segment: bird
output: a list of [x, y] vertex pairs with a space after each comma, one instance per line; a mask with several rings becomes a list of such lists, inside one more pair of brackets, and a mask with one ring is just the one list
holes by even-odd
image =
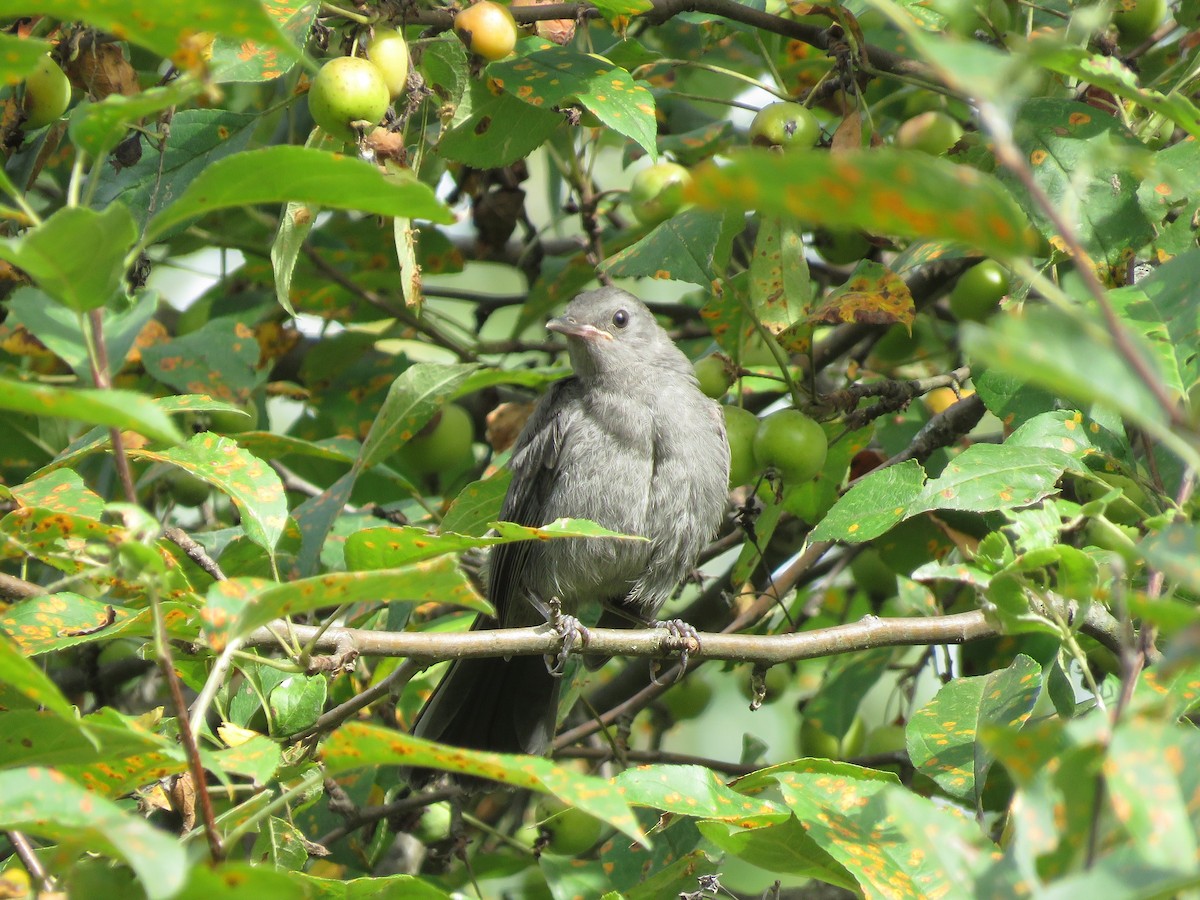
[[[721, 408], [700, 390], [692, 365], [642, 301], [623, 289], [607, 286], [577, 295], [546, 327], [566, 338], [573, 374], [554, 383], [540, 400], [513, 447], [509, 465], [512, 478], [500, 511], [501, 520], [537, 527], [565, 517], [589, 520], [614, 531], [647, 539], [570, 538], [502, 544], [491, 548], [486, 591], [496, 615], [478, 618], [472, 628], [529, 627], [598, 607], [605, 609], [603, 625], [615, 616], [646, 623], [652, 620], [718, 530], [726, 509], [730, 458]], [[535, 755], [546, 752], [556, 729], [561, 679], [540, 656], [455, 660], [413, 723], [416, 736], [464, 748]]]

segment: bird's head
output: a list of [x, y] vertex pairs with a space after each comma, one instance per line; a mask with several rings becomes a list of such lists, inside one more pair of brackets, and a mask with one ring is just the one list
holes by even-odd
[[577, 295], [562, 314], [546, 323], [548, 329], [566, 336], [573, 367], [580, 378], [633, 379], [650, 377], [654, 367], [665, 367], [681, 374], [691, 375], [692, 367], [642, 301], [626, 291], [612, 287], [605, 287]]

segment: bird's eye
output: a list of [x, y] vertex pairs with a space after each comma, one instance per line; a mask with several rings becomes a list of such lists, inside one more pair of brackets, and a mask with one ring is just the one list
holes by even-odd
[[613, 316], [612, 321], [615, 326], [622, 329], [628, 325], [630, 318], [629, 313], [624, 309], [618, 309]]

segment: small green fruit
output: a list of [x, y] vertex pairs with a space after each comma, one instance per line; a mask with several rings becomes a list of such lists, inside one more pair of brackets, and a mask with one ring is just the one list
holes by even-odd
[[587, 813], [565, 804], [553, 797], [545, 796], [539, 799], [536, 811], [540, 818], [546, 818], [541, 827], [548, 833], [549, 839], [545, 849], [548, 853], [565, 856], [574, 856], [584, 853], [598, 842], [604, 831], [604, 823]]
[[736, 487], [750, 482], [758, 471], [754, 455], [754, 442], [759, 426], [759, 420], [754, 414], [742, 408], [733, 406], [722, 406], [725, 419], [727, 439], [730, 447], [730, 487]]
[[732, 382], [728, 368], [723, 358], [714, 354], [702, 358], [694, 363], [694, 371], [701, 390], [705, 395], [715, 399], [720, 399], [726, 394]]
[[378, 67], [367, 60], [354, 57], [340, 57], [331, 60], [324, 65], [313, 80], [308, 96], [309, 109], [313, 119], [324, 131], [349, 142], [358, 138], [353, 123], [377, 124], [384, 116], [390, 101], [388, 87]]
[[452, 824], [452, 811], [449, 802], [439, 802], [426, 807], [412, 833], [424, 844], [432, 844], [443, 840], [449, 835]]
[[213, 410], [208, 412], [209, 430], [223, 435], [240, 434], [257, 429], [259, 422], [259, 414], [257, 406], [253, 402], [244, 404], [237, 404], [241, 412], [229, 410]]
[[452, 403], [446, 405], [422, 431], [401, 448], [400, 454], [404, 467], [415, 474], [428, 475], [440, 472], [453, 473], [459, 471], [472, 456], [472, 445], [474, 437], [474, 426], [469, 413], [461, 406]]
[[69, 106], [71, 97], [71, 86], [68, 77], [48, 54], [39, 59], [34, 70], [25, 81], [24, 107], [26, 115], [24, 127], [30, 130], [37, 129], [49, 124], [62, 116]]
[[827, 454], [828, 444], [825, 433], [819, 424], [795, 409], [784, 409], [771, 414], [760, 422], [753, 444], [755, 461], [763, 468], [773, 468], [787, 484], [799, 484], [814, 478], [823, 468]]
[[903, 122], [896, 134], [895, 143], [900, 148], [920, 151], [935, 156], [943, 154], [955, 145], [963, 135], [963, 129], [957, 121], [943, 111], [927, 111]]
[[820, 139], [821, 129], [818, 119], [812, 111], [800, 104], [792, 102], [778, 102], [769, 104], [758, 111], [751, 123], [749, 131], [751, 142], [757, 146], [809, 149]]
[[871, 249], [871, 243], [862, 232], [851, 229], [822, 229], [815, 232], [813, 238], [814, 247], [826, 261], [833, 265], [850, 265], [864, 258]]
[[690, 172], [680, 164], [661, 162], [640, 171], [633, 178], [629, 192], [629, 201], [632, 212], [639, 222], [649, 226], [656, 225], [675, 215], [683, 206], [683, 189], [692, 179]]
[[409, 50], [403, 36], [397, 29], [376, 29], [373, 40], [367, 45], [367, 57], [379, 70], [389, 91], [390, 96], [394, 99], [400, 96], [405, 90], [410, 64]]
[[190, 507], [200, 507], [209, 497], [212, 490], [211, 486], [205, 481], [192, 475], [183, 469], [174, 468], [162, 478], [166, 485], [170, 496], [179, 506]]
[[989, 259], [975, 265], [962, 274], [951, 293], [949, 302], [951, 310], [958, 320], [982, 322], [996, 310], [1000, 301], [1009, 292], [1010, 284], [1008, 272], [997, 262]]
[[676, 721], [683, 721], [697, 718], [707, 709], [713, 699], [714, 691], [711, 685], [701, 677], [689, 676], [666, 692], [663, 698], [663, 703]]
[[1166, 0], [1117, 0], [1112, 22], [1119, 32], [1121, 43], [1130, 46], [1140, 44], [1152, 35], [1163, 22], [1166, 15]]

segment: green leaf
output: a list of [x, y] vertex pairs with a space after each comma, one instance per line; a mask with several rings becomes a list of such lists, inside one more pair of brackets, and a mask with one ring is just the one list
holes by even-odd
[[[9, 317], [7, 323], [23, 326], [50, 350], [66, 362], [80, 377], [89, 378], [91, 373], [85, 328], [86, 324], [76, 312], [51, 300], [43, 291], [30, 286], [24, 286], [14, 291], [9, 300]], [[134, 304], [119, 310], [109, 307], [100, 310], [101, 326], [106, 341], [111, 368], [120, 368], [140, 333], [157, 309], [159, 297], [154, 291], [139, 291]]]
[[24, 707], [35, 708], [42, 707], [69, 721], [76, 719], [74, 709], [50, 679], [39, 667], [23, 656], [15, 644], [6, 636], [0, 636], [0, 707], [7, 709]]
[[[783, 348], [790, 351], [805, 351], [811, 343], [811, 328], [807, 326], [807, 318], [812, 309], [813, 291], [805, 252], [802, 226], [793, 219], [779, 216], [764, 216], [760, 224], [750, 267], [750, 297], [753, 310], [760, 323], [777, 338], [787, 331], [789, 336]], [[798, 322], [802, 327], [797, 331], [788, 331]]]
[[1200, 592], [1200, 529], [1194, 523], [1173, 523], [1160, 532], [1148, 536], [1142, 544], [1142, 550], [1148, 562], [1172, 581], [1194, 592]]
[[294, 52], [276, 25], [265, 13], [260, 2], [247, 3], [242, 0], [207, 0], [203, 3], [163, 3], [158, 0], [88, 0], [82, 4], [75, 0], [0, 0], [0, 17], [13, 17], [41, 13], [63, 21], [83, 20], [124, 40], [146, 47], [167, 58], [172, 58], [188, 40], [203, 32], [227, 35], [241, 41], [252, 40]]
[[15, 238], [0, 240], [0, 257], [25, 271], [41, 289], [57, 301], [77, 312], [84, 312], [104, 306], [121, 287], [125, 268], [125, 259], [137, 236], [136, 226], [128, 209], [120, 205], [114, 205], [102, 212], [80, 207], [63, 207], [36, 227]]
[[[1060, 214], [1075, 225], [1076, 235], [1095, 262], [1104, 263], [1115, 273], [1122, 271], [1129, 261], [1129, 252], [1151, 239], [1154, 229], [1139, 205], [1137, 193], [1140, 180], [1134, 169], [1135, 159], [1145, 153], [1145, 148], [1125, 131], [1119, 120], [1080, 102], [1036, 97], [1021, 108], [1015, 123], [1014, 137], [1024, 158], [1030, 163], [1037, 185], [1044, 191]], [[1022, 200], [1030, 216], [1044, 236], [1053, 242], [1058, 237], [1056, 228], [1032, 200]]]
[[414, 436], [477, 367], [472, 364], [451, 365], [428, 363], [418, 363], [411, 366], [394, 380], [362, 446], [358, 462], [358, 470], [367, 469], [385, 460]]
[[346, 539], [345, 552], [347, 566], [353, 570], [391, 568], [475, 548], [486, 547], [526, 540], [544, 540], [585, 537], [636, 540], [645, 538], [622, 535], [585, 520], [560, 519], [541, 527], [527, 527], [508, 522], [494, 522], [490, 525], [498, 534], [481, 537], [450, 532], [432, 533], [423, 528], [413, 526], [368, 528], [355, 532]]
[[[81, 101], [71, 112], [68, 127], [68, 134], [73, 144], [96, 159], [105, 155], [127, 134], [132, 126], [169, 108], [182, 104], [203, 90], [203, 85], [192, 79], [180, 78], [165, 86], [148, 88], [131, 97], [116, 92], [96, 102]], [[157, 170], [158, 154], [146, 153], [153, 162], [146, 162]], [[181, 111], [180, 115], [186, 115], [187, 111]]]
[[530, 105], [506, 93], [492, 95], [483, 88], [472, 86], [473, 105], [470, 116], [444, 133], [437, 146], [438, 153], [446, 159], [485, 169], [503, 167], [524, 158], [540, 146], [565, 120], [562, 114]]
[[782, 821], [790, 817], [789, 811], [775, 802], [742, 793], [728, 786], [711, 769], [693, 765], [648, 765], [627, 769], [612, 780], [631, 804], [648, 806], [665, 812], [735, 823], [759, 825]]
[[321, 757], [331, 775], [368, 766], [389, 765], [430, 768], [493, 779], [540, 793], [552, 794], [564, 802], [608, 823], [629, 837], [648, 846], [649, 842], [640, 829], [619, 788], [612, 783], [592, 776], [582, 775], [542, 758], [451, 748], [385, 728], [351, 721], [335, 730], [321, 747]]
[[1056, 483], [1065, 470], [1083, 468], [1074, 458], [1062, 451], [1009, 445], [974, 444], [952, 460], [939, 477], [928, 482], [920, 493], [910, 501], [906, 516], [937, 509], [949, 509], [979, 512], [1017, 508], [1030, 505], [1057, 491]]
[[1008, 668], [982, 676], [960, 678], [944, 686], [932, 700], [912, 716], [907, 731], [907, 746], [912, 763], [953, 797], [978, 805], [981, 801], [984, 784], [996, 757], [978, 740], [983, 727], [998, 727], [1019, 731], [1041, 692], [1041, 667], [1027, 656], [1019, 655]]
[[838, 154], [802, 153], [778, 154], [752, 148], [730, 153], [728, 164], [719, 167], [709, 162], [693, 170], [693, 183], [685, 189], [685, 198], [712, 207], [790, 216], [816, 224], [864, 229], [868, 232], [964, 241], [986, 254], [1003, 258], [1026, 253], [1026, 217], [1003, 186], [993, 176], [920, 153], [895, 150], [852, 151]]
[[361, 572], [335, 572], [278, 584], [249, 579], [231, 579], [213, 584], [208, 591], [205, 627], [213, 647], [223, 647], [232, 639], [242, 636], [281, 617], [352, 602], [404, 602], [416, 604], [430, 602], [453, 604], [487, 614], [494, 612], [491, 606], [476, 593], [452, 559], [439, 559], [406, 566]]
[[1187, 394], [1200, 380], [1200, 344], [1195, 339], [1200, 326], [1200, 299], [1196, 295], [1195, 286], [1200, 278], [1200, 251], [1193, 250], [1164, 264], [1133, 286], [1111, 291], [1109, 296], [1119, 317], [1142, 336], [1154, 350], [1166, 385], [1181, 395]]
[[925, 480], [924, 470], [915, 460], [907, 461], [870, 473], [844, 495], [833, 507], [812, 533], [812, 541], [840, 540], [855, 543], [870, 540], [886, 532], [907, 517], [908, 505], [921, 493]]
[[30, 74], [42, 57], [53, 49], [53, 45], [47, 42], [30, 38], [23, 38], [3, 33], [0, 37], [0, 82], [10, 86], [18, 84]]
[[597, 116], [604, 125], [638, 143], [652, 159], [657, 156], [656, 140], [657, 128], [654, 97], [646, 87], [634, 81], [628, 72], [600, 56], [580, 53], [567, 47], [552, 46], [508, 61], [493, 62], [486, 72], [494, 84], [526, 103], [541, 109], [565, 106], [576, 100]]
[[168, 900], [183, 886], [188, 867], [183, 845], [173, 836], [156, 828], [108, 800], [84, 789], [51, 769], [31, 767], [0, 772], [0, 828], [17, 830], [56, 841], [77, 842], [123, 860], [138, 874], [141, 888], [151, 900]]
[[87, 487], [83, 480], [76, 472], [68, 470], [57, 470], [42, 475], [12, 488], [12, 495], [24, 507], [36, 507], [99, 519], [104, 510], [105, 500]]
[[[166, 208], [207, 168], [218, 160], [245, 149], [261, 121], [259, 116], [214, 109], [182, 109], [171, 118], [169, 138], [161, 155], [147, 147], [137, 163], [103, 179], [96, 193], [94, 204], [99, 209], [118, 202], [131, 210], [139, 227], [144, 228], [154, 211]], [[125, 134], [122, 126], [118, 138]]]
[[280, 737], [295, 734], [309, 727], [315, 723], [323, 710], [327, 695], [328, 681], [323, 675], [308, 677], [301, 675], [294, 675], [287, 678], [270, 693], [269, 703], [274, 735]]
[[698, 829], [703, 836], [730, 857], [773, 873], [790, 873], [811, 878], [849, 890], [855, 887], [855, 879], [810, 836], [806, 828], [793, 816], [781, 823], [747, 828], [714, 820], [705, 820], [698, 823]]
[[387, 216], [404, 216], [448, 224], [454, 218], [429, 187], [414, 179], [402, 184], [384, 177], [377, 168], [360, 160], [301, 147], [281, 145], [235, 154], [205, 168], [188, 186], [175, 202], [151, 219], [147, 230], [148, 238], [159, 238], [177, 225], [216, 210], [261, 203], [309, 202], [336, 209], [347, 209]]
[[209, 322], [196, 331], [143, 348], [142, 359], [148, 373], [158, 381], [180, 391], [191, 392], [202, 391], [229, 398], [253, 389], [267, 379], [268, 371], [259, 369], [261, 349], [253, 330], [237, 317], [223, 317]]
[[[1184, 443], [1174, 439], [1166, 424], [1166, 413], [1156, 397], [1118, 351], [1111, 336], [1090, 319], [1047, 307], [1027, 308], [1024, 315], [995, 317], [988, 327], [966, 322], [960, 328], [965, 351], [980, 363], [1082, 404], [1094, 404], [1115, 410], [1163, 439], [1172, 449], [1190, 459], [1196, 456]], [[1152, 373], [1157, 370], [1155, 358], [1137, 336], [1127, 332], [1125, 337]]]
[[498, 516], [511, 479], [511, 470], [504, 468], [484, 479], [471, 483], [464, 487], [448, 508], [441, 524], [443, 531], [481, 537], [491, 526]]
[[285, 527], [288, 511], [282, 483], [276, 473], [262, 461], [241, 448], [231, 439], [205, 432], [194, 436], [185, 444], [165, 451], [129, 450], [131, 456], [177, 466], [195, 477], [206, 481], [227, 494], [238, 508], [242, 526], [248, 538], [269, 551], [273, 550]]
[[149, 397], [132, 391], [55, 388], [4, 379], [0, 379], [0, 408], [37, 415], [73, 419], [92, 424], [138, 432], [153, 440], [176, 444], [183, 439], [175, 424]]
[[605, 272], [612, 277], [621, 278], [647, 277], [684, 281], [710, 288], [720, 274], [722, 256], [727, 255], [732, 235], [728, 232], [732, 222], [742, 223], [740, 218], [698, 209], [689, 209], [681, 212], [657, 226], [641, 240], [613, 255], [603, 265]]

